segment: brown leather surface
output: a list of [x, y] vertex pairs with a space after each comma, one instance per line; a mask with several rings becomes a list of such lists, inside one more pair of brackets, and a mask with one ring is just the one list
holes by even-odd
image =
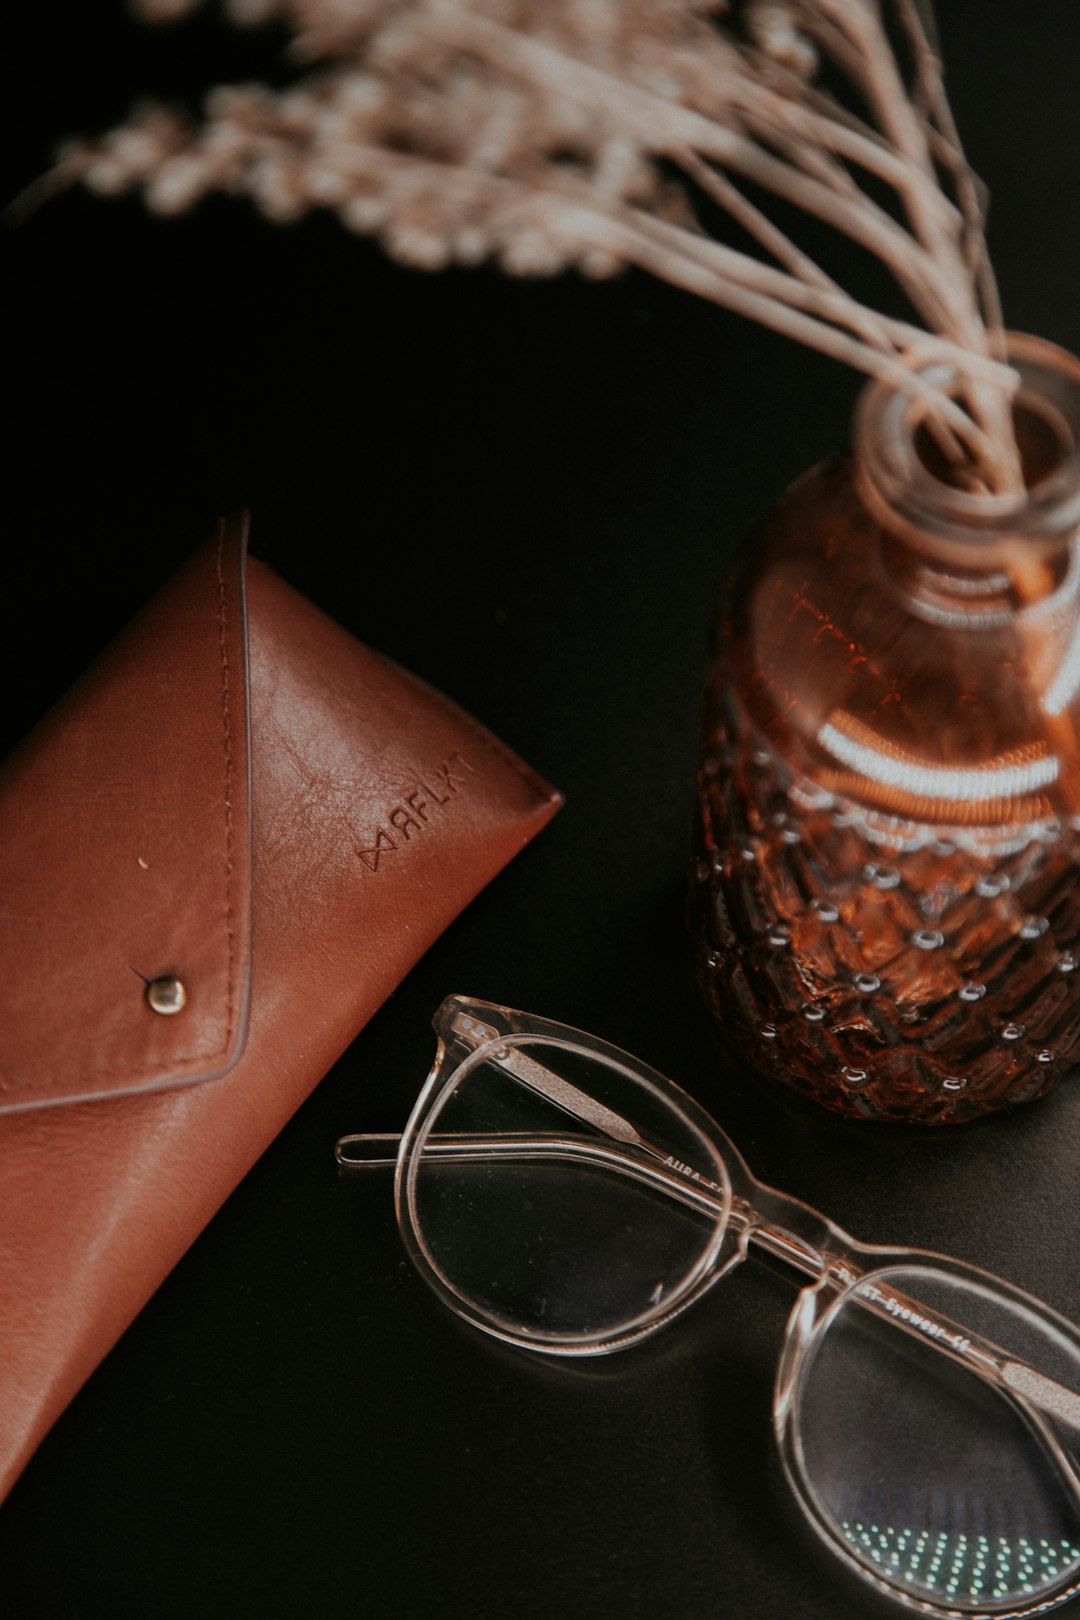
[[[246, 1044], [229, 1072], [194, 1083], [238, 1037], [243, 961], [241, 884], [225, 882], [224, 794], [233, 801], [233, 863], [240, 866], [242, 778], [233, 730], [231, 771], [225, 771], [220, 644], [215, 655], [216, 689], [206, 675], [209, 622], [220, 639], [221, 579], [235, 617], [226, 656], [230, 675], [241, 672], [242, 540], [234, 529], [207, 548], [108, 651], [28, 746], [36, 780], [61, 780], [66, 752], [71, 791], [60, 801], [23, 796], [21, 767], [8, 780], [25, 816], [63, 819], [72, 863], [91, 846], [130, 854], [135, 874], [116, 856], [121, 888], [105, 897], [108, 926], [78, 913], [103, 895], [97, 878], [71, 901], [70, 928], [57, 924], [56, 871], [42, 859], [36, 885], [24, 877], [19, 905], [53, 907], [53, 982], [43, 947], [19, 1002], [20, 1027], [0, 1032], [4, 1070], [52, 1103], [63, 1089], [62, 1064], [70, 1065], [72, 1094], [85, 1097], [87, 1073], [105, 1071], [113, 1091], [128, 1084], [119, 1059], [127, 1050], [139, 1085], [175, 1042], [171, 1088], [12, 1111], [0, 1120], [0, 1490], [7, 1490], [43, 1434], [252, 1163], [397, 982], [464, 905], [551, 817], [559, 798], [483, 729], [430, 689], [363, 647], [268, 570], [253, 562], [248, 570], [251, 803], [250, 1008]], [[118, 825], [136, 791], [124, 776], [125, 751], [100, 721], [127, 703], [134, 736], [153, 714], [152, 694], [173, 683], [192, 704], [215, 705], [215, 739], [192, 717], [191, 753], [149, 750], [162, 792], [148, 795], [159, 816], [150, 829]], [[137, 946], [139, 972], [172, 971], [193, 981], [190, 1005], [173, 1019], [150, 1014], [127, 958]], [[54, 1016], [72, 982], [71, 953], [77, 939], [94, 986], [79, 1005], [92, 1008], [82, 1045], [75, 1016]], [[174, 634], [189, 637], [196, 677], [161, 659]], [[132, 997], [149, 1033], [134, 1040], [128, 1008], [111, 1020], [107, 996]], [[142, 855], [168, 903], [135, 906], [150, 885], [137, 857]], [[173, 781], [177, 770], [191, 788], [190, 826]], [[5, 902], [9, 943], [19, 939], [19, 914]], [[34, 1068], [34, 1029], [52, 1055]], [[164, 850], [172, 862], [168, 884], [158, 865]]]
[[[243, 591], [243, 531], [238, 523], [226, 529], [136, 619], [122, 638], [52, 712], [0, 770], [0, 957], [18, 968], [0, 975], [0, 1110], [169, 1086], [222, 1072], [234, 1060], [244, 1038], [250, 957], [248, 740]], [[147, 1005], [144, 980], [175, 973], [184, 979], [190, 1002], [180, 1016], [159, 1016]]]

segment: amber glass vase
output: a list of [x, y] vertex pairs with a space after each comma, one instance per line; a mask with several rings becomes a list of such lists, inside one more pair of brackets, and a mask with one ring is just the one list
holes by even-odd
[[938, 476], [901, 395], [871, 384], [858, 406], [852, 453], [823, 464], [797, 482], [742, 550], [718, 616], [705, 707], [691, 911], [701, 991], [724, 1030], [757, 1066], [835, 1110], [867, 1118], [933, 1123], [962, 1120], [1045, 1093], [1080, 1056], [1080, 363], [1048, 343], [1014, 337], [1009, 356], [1023, 378], [1015, 415], [1029, 489], [1023, 498], [966, 493]]

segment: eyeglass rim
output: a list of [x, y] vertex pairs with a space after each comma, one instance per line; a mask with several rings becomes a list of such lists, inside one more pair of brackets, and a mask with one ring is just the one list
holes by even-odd
[[[764, 1210], [774, 1200], [784, 1205], [784, 1214], [795, 1212], [819, 1224], [832, 1245], [831, 1256], [839, 1262], [841, 1279], [845, 1260], [876, 1270], [884, 1266], [916, 1260], [963, 1268], [967, 1276], [1036, 1311], [1065, 1336], [1080, 1334], [1080, 1327], [1042, 1301], [998, 1275], [941, 1252], [896, 1245], [871, 1244], [858, 1239], [802, 1199], [781, 1191], [757, 1179], [728, 1135], [708, 1111], [674, 1081], [653, 1066], [600, 1037], [570, 1025], [485, 1000], [456, 994], [444, 998], [432, 1020], [438, 1039], [435, 1057], [402, 1133], [395, 1168], [395, 1205], [403, 1238], [413, 1225], [402, 1202], [403, 1165], [415, 1152], [418, 1126], [425, 1114], [430, 1096], [441, 1088], [445, 1079], [444, 1067], [454, 1062], [448, 1038], [450, 1017], [461, 1010], [483, 1014], [485, 1019], [504, 1026], [498, 1033], [510, 1040], [545, 1040], [610, 1063], [662, 1092], [719, 1155], [731, 1190], [731, 1204], [742, 1198]], [[543, 1344], [529, 1340], [511, 1340], [535, 1352], [543, 1352]], [[672, 1318], [661, 1312], [657, 1326]], [[618, 1335], [618, 1347], [627, 1341]]]
[[888, 1280], [892, 1273], [924, 1270], [969, 1287], [988, 1298], [1037, 1317], [1039, 1327], [1065, 1343], [1061, 1347], [1080, 1359], [1080, 1328], [1046, 1304], [1005, 1279], [958, 1258], [926, 1250], [904, 1248], [873, 1250], [878, 1264], [844, 1283], [827, 1277], [800, 1290], [788, 1318], [777, 1364], [773, 1398], [773, 1430], [785, 1478], [809, 1525], [825, 1546], [862, 1580], [910, 1610], [940, 1620], [1023, 1620], [1053, 1610], [1080, 1593], [1080, 1564], [1064, 1574], [1059, 1588], [1043, 1587], [1029, 1603], [980, 1601], [979, 1606], [958, 1607], [954, 1601], [892, 1583], [885, 1572], [863, 1562], [834, 1527], [833, 1517], [821, 1501], [802, 1451], [800, 1408], [817, 1351], [847, 1301], [862, 1287]]
[[[672, 1081], [642, 1061], [600, 1039], [566, 1025], [470, 998], [448, 997], [433, 1020], [439, 1039], [435, 1058], [403, 1131], [395, 1169], [394, 1199], [399, 1231], [410, 1258], [428, 1285], [449, 1309], [487, 1335], [534, 1353], [560, 1357], [592, 1357], [622, 1349], [651, 1336], [691, 1306], [745, 1256], [745, 1245], [731, 1239], [730, 1214], [735, 1193], [728, 1153], [733, 1155], [741, 1178], [750, 1176], [740, 1157], [712, 1117]], [[485, 1060], [485, 1055], [497, 1046], [548, 1045], [608, 1064], [635, 1082], [653, 1087], [709, 1147], [724, 1202], [709, 1240], [680, 1282], [676, 1294], [634, 1318], [608, 1329], [532, 1336], [486, 1310], [457, 1289], [439, 1266], [426, 1243], [416, 1209], [415, 1186], [424, 1143], [454, 1087]], [[500, 1016], [509, 1027], [462, 1058], [455, 1056], [447, 1037], [448, 1014], [464, 1009]]]
[[[967, 1620], [993, 1615], [995, 1620], [1018, 1620], [1051, 1610], [1080, 1592], [1080, 1583], [1066, 1575], [1060, 1591], [1044, 1587], [1031, 1604], [958, 1609], [896, 1586], [856, 1557], [817, 1504], [808, 1478], [790, 1464], [785, 1445], [797, 1429], [790, 1424], [791, 1403], [781, 1407], [780, 1392], [785, 1366], [799, 1388], [811, 1363], [808, 1344], [797, 1344], [796, 1324], [811, 1302], [830, 1296], [829, 1319], [855, 1287], [888, 1270], [921, 1266], [971, 1284], [997, 1298], [1032, 1312], [1043, 1327], [1062, 1333], [1072, 1351], [1080, 1345], [1080, 1328], [1049, 1306], [1000, 1277], [951, 1256], [915, 1249], [862, 1244], [804, 1203], [759, 1183], [718, 1123], [672, 1080], [637, 1058], [595, 1036], [560, 1023], [473, 998], [452, 995], [441, 1004], [434, 1021], [439, 1040], [436, 1057], [402, 1136], [395, 1174], [395, 1200], [403, 1242], [422, 1277], [451, 1310], [489, 1335], [536, 1353], [593, 1355], [641, 1341], [683, 1313], [746, 1255], [746, 1240], [735, 1246], [724, 1260], [633, 1332], [618, 1330], [588, 1339], [580, 1348], [536, 1341], [511, 1330], [501, 1333], [488, 1316], [452, 1289], [440, 1286], [440, 1274], [411, 1240], [418, 1228], [399, 1197], [407, 1162], [414, 1157], [428, 1100], [470, 1059], [476, 1063], [499, 1042], [548, 1042], [607, 1062], [655, 1086], [689, 1118], [713, 1149], [733, 1191], [741, 1183], [750, 1194], [775, 1197], [821, 1221], [842, 1242], [844, 1254], [853, 1262], [872, 1262], [845, 1286], [842, 1268], [800, 1288], [792, 1309], [778, 1360], [772, 1419], [786, 1477], [803, 1514], [830, 1551], [858, 1577], [903, 1606], [939, 1620]], [[500, 1034], [462, 1060], [453, 1056], [445, 1036], [450, 1013], [468, 1008], [502, 1022]], [[726, 1218], [720, 1242], [729, 1235]]]

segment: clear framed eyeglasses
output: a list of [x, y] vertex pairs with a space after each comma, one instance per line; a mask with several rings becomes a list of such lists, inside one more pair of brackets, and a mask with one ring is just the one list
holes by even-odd
[[639, 1061], [587, 1034], [493, 1004], [451, 996], [437, 1013], [438, 1054], [402, 1136], [350, 1135], [337, 1143], [338, 1164], [349, 1169], [395, 1162], [395, 1203], [402, 1239], [419, 1272], [451, 1310], [484, 1331], [528, 1351], [582, 1357], [620, 1350], [665, 1327], [756, 1249], [790, 1265], [802, 1282], [786, 1331], [775, 1383], [773, 1425], [787, 1478], [808, 1520], [829, 1548], [872, 1585], [915, 1610], [934, 1616], [1025, 1616], [1045, 1611], [1080, 1591], [1080, 1329], [1010, 1284], [956, 1260], [928, 1252], [864, 1245], [806, 1205], [758, 1182], [715, 1122], [678, 1087]]

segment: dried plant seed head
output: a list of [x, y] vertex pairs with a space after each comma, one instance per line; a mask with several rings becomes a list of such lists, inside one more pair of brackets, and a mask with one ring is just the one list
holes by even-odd
[[[140, 107], [121, 131], [63, 149], [57, 174], [107, 195], [138, 187], [158, 212], [182, 212], [212, 189], [245, 195], [278, 224], [328, 206], [353, 231], [376, 234], [391, 255], [419, 269], [493, 259], [512, 275], [553, 274], [571, 265], [594, 277], [634, 265], [886, 380], [918, 401], [946, 455], [971, 462], [970, 480], [994, 491], [1015, 490], [1020, 482], [1009, 402], [1016, 378], [1001, 361], [1001, 320], [983, 233], [983, 196], [960, 148], [925, 7], [916, 0], [885, 0], [887, 29], [876, 0], [751, 0], [742, 9], [677, 0], [226, 0], [225, 16], [236, 27], [285, 26], [297, 78], [282, 92], [256, 84], [213, 89], [199, 121]], [[773, 195], [879, 257], [913, 307], [910, 321], [865, 306], [836, 284], [761, 207], [757, 195]], [[922, 381], [918, 363], [930, 342], [961, 380], [952, 397]], [[138, 14], [148, 22], [173, 23], [197, 10], [202, 0], [136, 0]], [[728, 214], [753, 243], [753, 252], [724, 245], [707, 230], [705, 205]], [[894, 209], [879, 202], [882, 186], [893, 193]]]

